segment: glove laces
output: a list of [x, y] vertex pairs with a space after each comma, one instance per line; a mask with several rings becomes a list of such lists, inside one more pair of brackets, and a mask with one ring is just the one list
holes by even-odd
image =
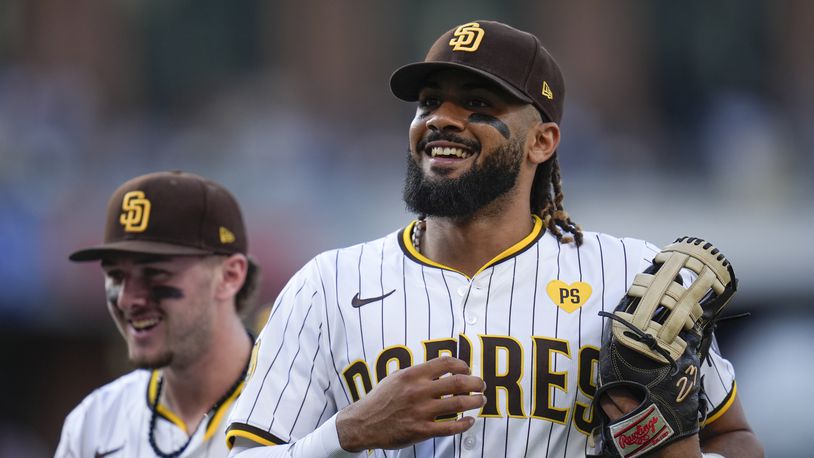
[[624, 319], [612, 313], [602, 311], [598, 312], [599, 316], [605, 317], [618, 322], [622, 324], [630, 330], [625, 332], [625, 335], [645, 344], [650, 349], [656, 352], [665, 358], [669, 363], [672, 369], [671, 372], [671, 376], [675, 376], [678, 372], [678, 367], [676, 362], [669, 352], [662, 347], [658, 342], [655, 337], [639, 329], [628, 322]]

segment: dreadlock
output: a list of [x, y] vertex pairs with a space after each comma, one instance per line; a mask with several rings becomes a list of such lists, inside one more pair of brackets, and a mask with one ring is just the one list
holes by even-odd
[[[548, 230], [562, 243], [576, 242], [577, 246], [581, 246], [583, 239], [582, 229], [572, 221], [562, 204], [564, 197], [561, 176], [556, 151], [549, 160], [537, 167], [531, 191], [531, 212], [540, 216]], [[564, 236], [562, 231], [569, 232], [573, 236]]]

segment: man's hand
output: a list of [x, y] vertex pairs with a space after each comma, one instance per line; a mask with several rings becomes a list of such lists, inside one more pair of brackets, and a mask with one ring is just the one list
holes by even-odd
[[641, 404], [641, 400], [636, 397], [629, 389], [619, 387], [608, 390], [599, 400], [599, 404], [605, 413], [612, 422], [616, 421], [626, 414], [633, 411]]
[[360, 400], [340, 411], [335, 422], [341, 447], [348, 451], [359, 451], [367, 449], [397, 449], [433, 437], [454, 435], [465, 431], [473, 425], [474, 421], [472, 417], [453, 418], [448, 420], [436, 420], [438, 416], [453, 415], [483, 406], [486, 400], [483, 394], [485, 383], [480, 377], [469, 375], [469, 366], [463, 361], [446, 355], [405, 369], [396, 371], [384, 378], [373, 390]]

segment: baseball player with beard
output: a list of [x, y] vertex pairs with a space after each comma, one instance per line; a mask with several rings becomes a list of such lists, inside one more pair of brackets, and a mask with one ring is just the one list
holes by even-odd
[[126, 342], [130, 361], [139, 368], [92, 392], [66, 417], [56, 457], [223, 457], [228, 453], [224, 439], [226, 418], [242, 388], [252, 344], [239, 313], [247, 310], [258, 280], [258, 269], [247, 256], [247, 240], [240, 208], [232, 195], [220, 185], [196, 175], [179, 172], [160, 172], [132, 178], [116, 190], [108, 205], [104, 244], [74, 252], [69, 258], [74, 261], [100, 261], [104, 276], [108, 311]]
[[[598, 312], [613, 309], [631, 285], [634, 275], [647, 267], [659, 249], [644, 241], [582, 231], [565, 212], [557, 154], [565, 84], [556, 62], [534, 36], [494, 21], [475, 21], [449, 30], [434, 43], [424, 61], [399, 68], [391, 77], [391, 89], [400, 99], [419, 102], [409, 132], [410, 147], [404, 199], [419, 218], [382, 239], [320, 254], [294, 276], [275, 301], [269, 321], [256, 342], [246, 387], [230, 416], [227, 437], [234, 457], [318, 456], [437, 457], [584, 457], [588, 450], [588, 438], [597, 416], [592, 407], [603, 321]], [[714, 348], [701, 373], [710, 413], [702, 432], [663, 449], [679, 456], [701, 456], [701, 449], [729, 456], [759, 456], [761, 448], [747, 423], [739, 401], [732, 367]], [[626, 392], [611, 392], [606, 414], [615, 419], [637, 406]]]

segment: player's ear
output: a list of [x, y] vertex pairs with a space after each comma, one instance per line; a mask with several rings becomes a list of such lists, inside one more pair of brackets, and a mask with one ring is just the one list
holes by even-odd
[[236, 296], [242, 287], [247, 275], [248, 269], [248, 260], [245, 255], [237, 253], [223, 259], [221, 263], [220, 268], [216, 270], [216, 284], [215, 293], [217, 298], [221, 300], [228, 300]]
[[544, 122], [540, 121], [535, 123], [529, 130], [526, 140], [526, 146], [527, 156], [530, 161], [535, 164], [539, 164], [545, 162], [556, 152], [560, 139], [560, 133], [559, 126], [553, 122]]

